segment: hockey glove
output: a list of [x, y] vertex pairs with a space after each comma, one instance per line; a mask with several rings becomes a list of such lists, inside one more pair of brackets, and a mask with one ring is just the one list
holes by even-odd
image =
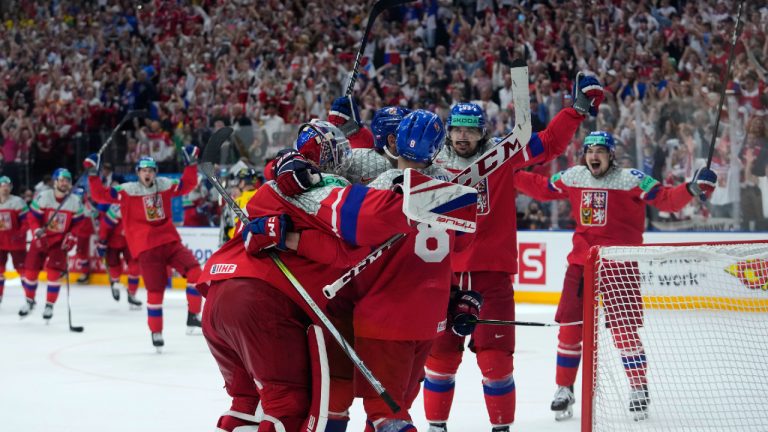
[[96, 250], [99, 257], [103, 258], [106, 256], [107, 248], [107, 244], [106, 240], [100, 240], [96, 242]]
[[352, 98], [348, 96], [344, 96], [336, 99], [333, 102], [328, 117], [328, 121], [336, 126], [348, 137], [359, 131], [362, 125], [359, 120], [360, 116], [357, 105]]
[[197, 164], [198, 159], [200, 154], [200, 150], [197, 146], [191, 145], [187, 145], [182, 148], [182, 150], [186, 166], [187, 165]]
[[449, 306], [449, 320], [453, 333], [459, 336], [469, 336], [474, 331], [483, 301], [482, 297], [477, 291], [453, 291]]
[[287, 233], [291, 231], [293, 227], [292, 221], [288, 215], [279, 215], [277, 216], [268, 216], [256, 218], [252, 220], [243, 228], [242, 235], [245, 242], [249, 242], [249, 237], [253, 235], [262, 235], [267, 237], [278, 250], [285, 251], [288, 249], [285, 243]]
[[83, 166], [88, 175], [97, 175], [100, 163], [100, 157], [96, 152], [87, 156], [83, 162]]
[[70, 234], [66, 234], [61, 244], [61, 248], [65, 251], [69, 251], [75, 247], [77, 242], [77, 238], [74, 235]]
[[302, 193], [321, 181], [322, 177], [318, 168], [311, 163], [302, 155], [294, 150], [281, 155], [274, 165], [274, 177], [280, 191], [287, 196], [294, 196]]
[[600, 105], [604, 99], [604, 95], [603, 88], [597, 78], [593, 76], [579, 74], [575, 84], [572, 96], [574, 102], [573, 107], [576, 111], [585, 116], [588, 114], [594, 117], [597, 116]]
[[701, 202], [706, 202], [709, 198], [717, 185], [717, 174], [708, 168], [704, 167], [699, 169], [695, 172], [692, 180], [687, 184], [687, 188], [690, 194], [695, 197], [698, 197]]

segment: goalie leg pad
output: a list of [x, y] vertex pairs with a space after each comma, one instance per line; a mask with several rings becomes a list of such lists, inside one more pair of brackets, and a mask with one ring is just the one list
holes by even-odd
[[492, 350], [477, 351], [477, 362], [483, 376], [483, 389], [486, 406], [491, 424], [495, 426], [511, 425], [514, 421], [516, 398], [515, 384], [513, 376], [513, 353], [508, 351]]
[[455, 376], [462, 359], [463, 349], [463, 339], [449, 332], [444, 332], [435, 342], [426, 363], [425, 370], [426, 374], [424, 382], [424, 402], [425, 416], [430, 423], [437, 423], [446, 422], [449, 416], [455, 389]]
[[224, 413], [219, 419], [217, 423], [217, 432], [257, 432], [259, 425], [259, 421], [255, 416], [236, 411], [231, 410]]
[[556, 368], [556, 385], [565, 387], [572, 386], [575, 382], [582, 354], [582, 326], [566, 326], [559, 329], [558, 340]]
[[301, 429], [302, 431], [311, 432], [321, 432], [326, 430], [326, 425], [328, 418], [328, 414], [330, 381], [328, 359], [323, 331], [318, 325], [310, 325], [307, 332], [310, 359], [312, 386], [312, 395], [309, 413]]
[[636, 388], [648, 385], [646, 376], [647, 370], [647, 363], [643, 345], [635, 326], [619, 327], [614, 326], [610, 329], [615, 347], [619, 350], [624, 368], [626, 374], [629, 380], [631, 387]]

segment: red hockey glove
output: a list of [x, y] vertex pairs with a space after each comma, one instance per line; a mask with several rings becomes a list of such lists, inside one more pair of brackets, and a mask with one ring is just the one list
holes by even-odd
[[62, 242], [61, 246], [62, 250], [67, 251], [68, 251], [72, 249], [76, 246], [77, 240], [77, 239], [74, 235], [70, 234], [66, 234]]
[[322, 177], [318, 168], [311, 163], [302, 155], [298, 152], [294, 151], [290, 151], [279, 157], [274, 164], [274, 176], [279, 190], [287, 196], [294, 196], [302, 193], [321, 181]]
[[338, 98], [333, 101], [328, 117], [328, 121], [339, 128], [348, 138], [359, 131], [361, 127], [360, 116], [357, 105], [350, 96], [344, 96]]
[[576, 111], [585, 116], [588, 114], [594, 117], [598, 114], [599, 107], [605, 97], [603, 88], [598, 80], [594, 76], [582, 75], [575, 84], [573, 92], [573, 107]]
[[262, 235], [267, 237], [271, 242], [273, 246], [282, 251], [288, 250], [285, 243], [288, 232], [292, 231], [293, 225], [289, 215], [279, 215], [277, 216], [268, 216], [256, 218], [250, 221], [243, 229], [242, 233], [243, 239], [246, 243], [250, 242], [249, 237], [255, 235]]
[[97, 153], [93, 153], [88, 155], [83, 162], [83, 166], [86, 171], [89, 175], [97, 175], [100, 162], [100, 158]]
[[695, 172], [692, 180], [687, 184], [687, 188], [690, 194], [695, 197], [698, 197], [700, 201], [705, 202], [707, 201], [713, 192], [717, 185], [717, 174], [708, 168], [704, 167], [699, 169]]
[[459, 336], [469, 336], [474, 331], [483, 301], [482, 297], [477, 291], [454, 291], [449, 302], [449, 321], [453, 333]]

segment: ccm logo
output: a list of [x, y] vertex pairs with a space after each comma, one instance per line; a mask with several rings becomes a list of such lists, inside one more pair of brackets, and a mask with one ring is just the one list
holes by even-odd
[[229, 274], [234, 273], [237, 267], [237, 264], [213, 264], [210, 269], [210, 274]]
[[520, 243], [518, 248], [519, 252], [519, 271], [518, 273], [519, 283], [523, 284], [546, 285], [546, 243]]

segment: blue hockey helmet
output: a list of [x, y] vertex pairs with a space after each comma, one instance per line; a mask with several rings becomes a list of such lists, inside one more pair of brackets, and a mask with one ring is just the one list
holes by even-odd
[[374, 144], [376, 149], [382, 150], [387, 146], [389, 134], [396, 134], [398, 126], [404, 117], [410, 113], [409, 109], [398, 106], [390, 106], [379, 109], [375, 113], [371, 123], [371, 129], [374, 135]]
[[151, 168], [157, 171], [157, 164], [153, 157], [147, 156], [141, 156], [137, 162], [135, 169], [138, 171], [143, 168]]
[[486, 123], [485, 116], [482, 108], [478, 104], [466, 102], [468, 103], [458, 103], [452, 108], [447, 122], [448, 130], [452, 127], [464, 127], [477, 128], [481, 130], [483, 135], [485, 135], [486, 129], [485, 127]]
[[72, 182], [72, 175], [70, 171], [68, 169], [64, 168], [58, 168], [53, 172], [51, 177], [53, 181], [57, 181], [60, 178], [64, 178], [68, 179]]
[[341, 130], [328, 121], [314, 119], [307, 123], [301, 125], [295, 145], [295, 149], [315, 164], [323, 171], [342, 174], [350, 162], [351, 148], [348, 139]]
[[419, 109], [412, 112], [405, 117], [398, 126], [396, 143], [399, 156], [414, 162], [425, 163], [431, 162], [442, 148], [444, 144], [445, 134], [445, 129], [441, 120], [436, 114], [428, 111]]
[[584, 140], [583, 146], [583, 150], [585, 153], [588, 147], [597, 146], [602, 146], [608, 149], [611, 154], [614, 154], [615, 150], [615, 142], [613, 137], [610, 133], [603, 131], [592, 131]]

